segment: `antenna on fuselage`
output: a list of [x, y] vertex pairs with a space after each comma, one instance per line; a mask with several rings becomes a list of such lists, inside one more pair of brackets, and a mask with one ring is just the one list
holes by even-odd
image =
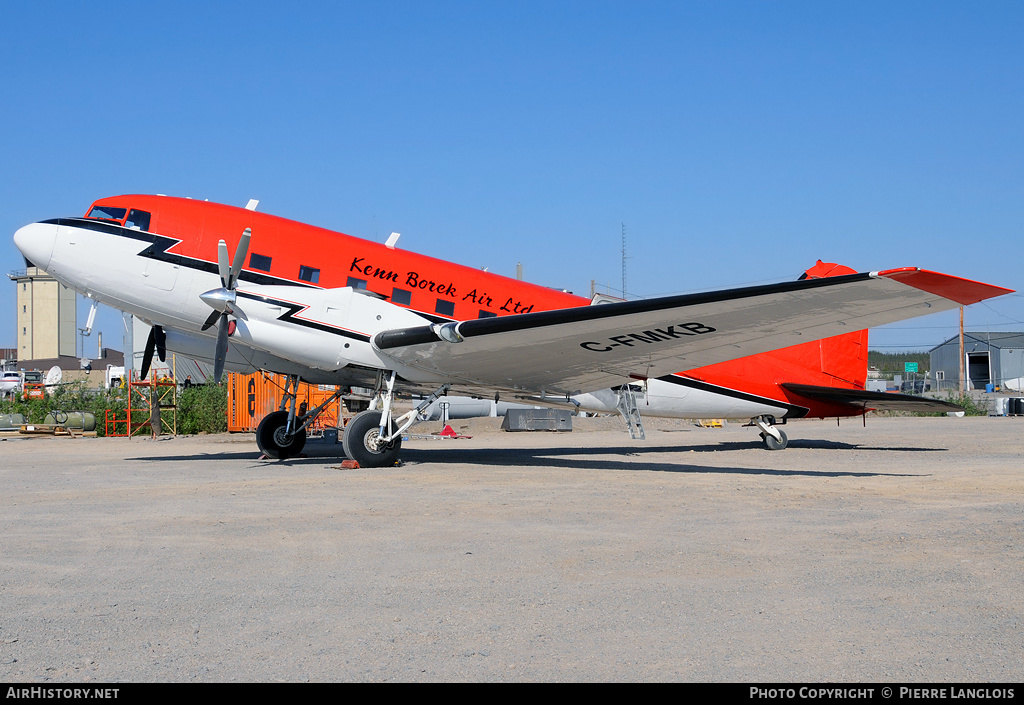
[[389, 249], [394, 249], [396, 244], [400, 237], [400, 233], [392, 232], [385, 243], [385, 246]]
[[250, 199], [245, 207], [246, 210], [255, 211], [259, 203], [259, 199]]

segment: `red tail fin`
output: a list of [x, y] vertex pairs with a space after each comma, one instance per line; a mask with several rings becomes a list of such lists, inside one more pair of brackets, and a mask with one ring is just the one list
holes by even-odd
[[[817, 341], [820, 354], [820, 372], [833, 378], [836, 383], [819, 383], [823, 386], [854, 387], [862, 390], [866, 384], [867, 370], [867, 358], [868, 330], [862, 330]], [[856, 273], [856, 271], [843, 265], [823, 262], [819, 259], [814, 266], [807, 270], [801, 278], [822, 278]]]
[[[718, 385], [745, 390], [766, 396], [777, 396], [783, 383], [787, 383], [856, 389], [863, 389], [866, 381], [868, 330], [860, 330], [837, 336], [794, 346], [689, 371], [687, 375]], [[853, 269], [833, 263], [825, 263], [819, 260], [814, 266], [807, 270], [801, 278], [819, 278], [857, 273]]]

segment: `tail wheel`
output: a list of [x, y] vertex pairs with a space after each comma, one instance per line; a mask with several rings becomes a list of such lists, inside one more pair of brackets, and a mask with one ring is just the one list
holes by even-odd
[[785, 432], [780, 429], [776, 429], [781, 437], [781, 442], [769, 433], [760, 433], [765, 448], [769, 450], [781, 450], [786, 448], [788, 444], [788, 438]]
[[268, 457], [278, 459], [284, 459], [297, 456], [303, 449], [306, 441], [306, 430], [302, 429], [292, 434], [287, 434], [288, 411], [277, 411], [269, 414], [261, 421], [257, 429], [256, 436], [258, 447]]
[[[401, 445], [401, 436], [386, 444], [379, 443], [379, 431], [381, 416], [381, 411], [372, 410], [362, 412], [351, 419], [345, 428], [343, 436], [343, 448], [347, 457], [355, 461], [362, 467], [385, 467], [394, 465], [397, 460]], [[391, 433], [396, 428], [392, 420]]]

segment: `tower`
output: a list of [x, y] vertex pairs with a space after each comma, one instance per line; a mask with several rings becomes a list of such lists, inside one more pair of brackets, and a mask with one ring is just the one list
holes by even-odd
[[8, 276], [17, 286], [17, 352], [19, 360], [52, 359], [61, 356], [76, 357], [76, 295], [74, 291], [65, 287], [44, 271], [30, 265], [26, 270], [11, 272]]

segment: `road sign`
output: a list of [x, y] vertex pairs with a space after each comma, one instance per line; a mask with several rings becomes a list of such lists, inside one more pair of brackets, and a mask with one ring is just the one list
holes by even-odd
[[905, 362], [905, 372], [908, 373], [912, 372], [917, 373], [918, 371], [918, 362]]

